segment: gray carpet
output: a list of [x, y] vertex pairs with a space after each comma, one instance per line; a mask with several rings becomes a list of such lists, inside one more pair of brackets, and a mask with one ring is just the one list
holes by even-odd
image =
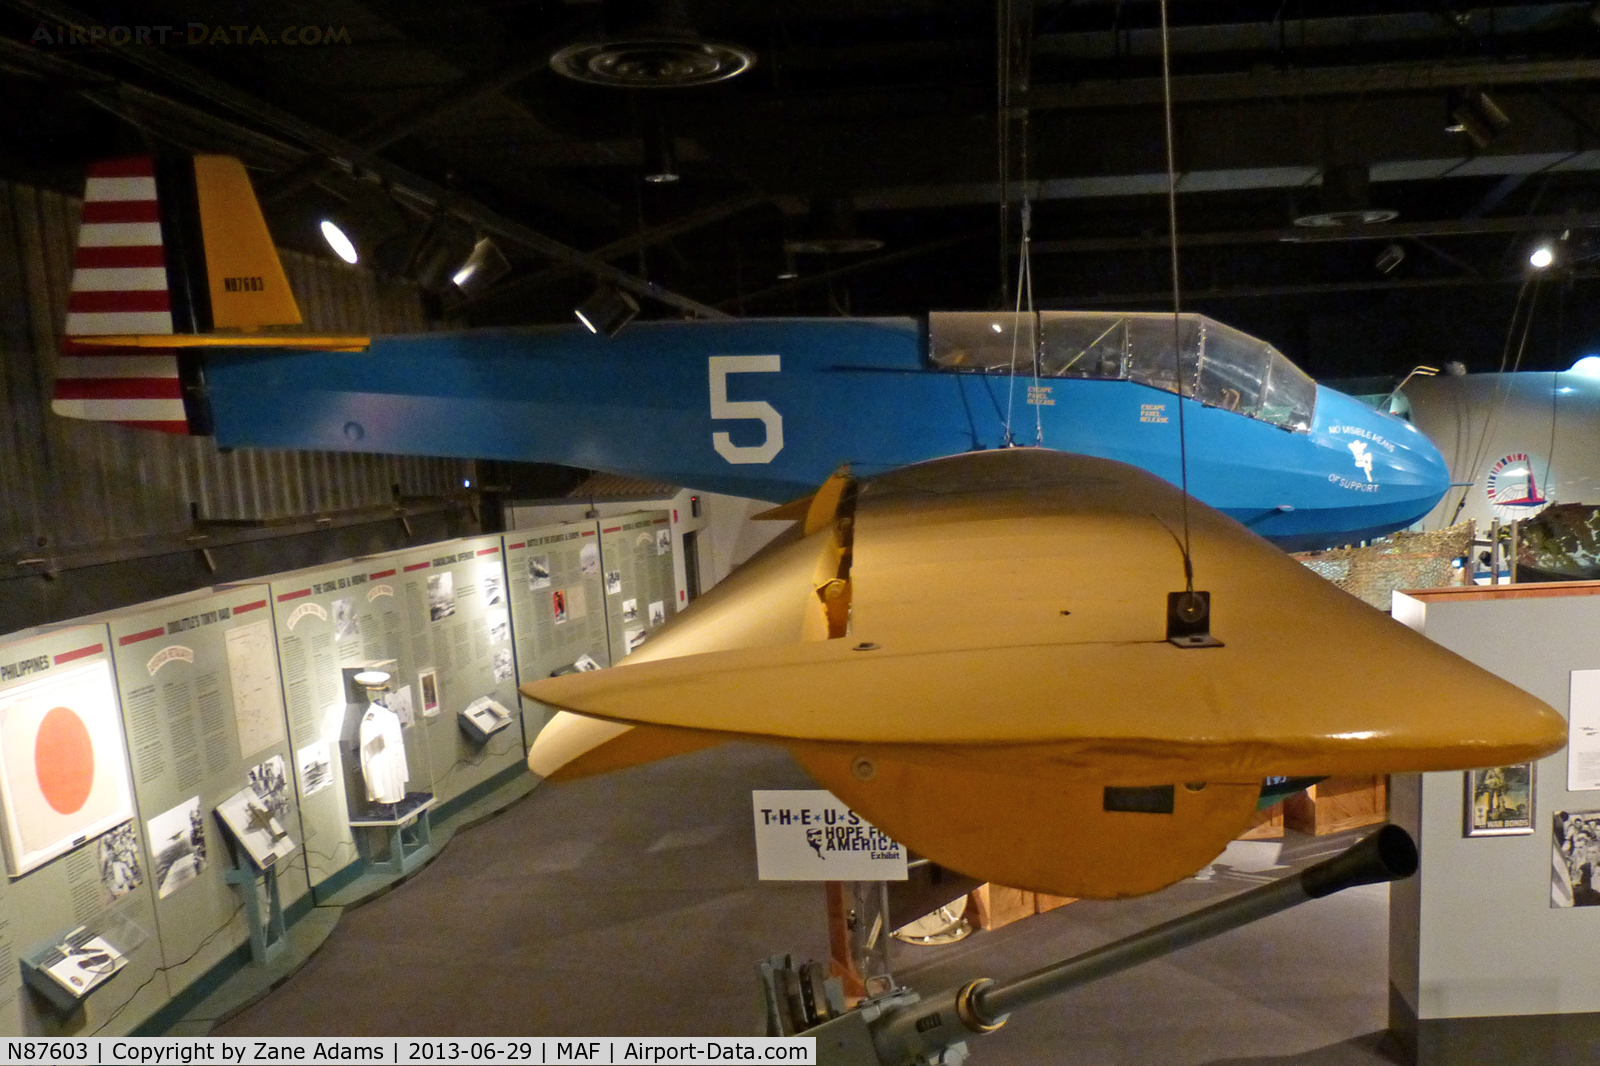
[[[541, 788], [503, 814], [456, 837], [442, 856], [402, 887], [348, 913], [325, 947], [285, 985], [217, 1028], [222, 1035], [734, 1035], [760, 1032], [754, 962], [775, 951], [825, 959], [827, 948], [821, 887], [756, 882], [749, 790], [812, 786], [801, 769], [772, 748], [731, 745], [600, 778]], [[1364, 1066], [1387, 1063], [1380, 1035], [1386, 1007], [1386, 888], [1372, 886], [1329, 897], [1017, 1014], [1005, 1029], [972, 1042], [972, 1066], [1145, 1066]], [[896, 945], [894, 963], [899, 980], [927, 992], [981, 976], [1012, 976], [1257, 884], [1262, 876], [1220, 869], [1210, 881], [1189, 880], [1138, 901], [1082, 902], [938, 949]], [[1302, 865], [1346, 842], [1291, 836], [1284, 861]]]

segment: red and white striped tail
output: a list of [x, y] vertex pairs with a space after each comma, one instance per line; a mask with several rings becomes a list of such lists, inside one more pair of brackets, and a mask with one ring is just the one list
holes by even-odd
[[173, 328], [153, 159], [143, 157], [99, 162], [89, 167], [66, 321], [52, 404], [55, 414], [179, 433], [188, 432], [175, 352], [146, 348], [130, 349], [76, 344], [75, 337], [133, 334], [172, 334]]

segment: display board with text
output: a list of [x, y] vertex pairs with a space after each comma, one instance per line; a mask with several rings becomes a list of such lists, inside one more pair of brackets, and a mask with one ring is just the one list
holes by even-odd
[[[151, 879], [135, 803], [107, 629], [97, 624], [54, 627], [16, 635], [0, 641], [0, 821], [4, 827], [6, 876], [0, 879], [0, 1034], [117, 1035], [126, 1033], [166, 1002], [169, 988], [158, 945]], [[49, 990], [49, 995], [24, 987], [23, 970]]]
[[351, 803], [361, 804], [366, 797], [350, 793], [346, 774], [360, 754], [344, 745], [352, 700], [345, 669], [369, 665], [393, 674], [388, 702], [396, 717], [408, 789], [431, 792], [433, 773], [422, 723], [426, 709], [425, 696], [414, 689], [410, 605], [403, 591], [400, 555], [346, 562], [274, 577], [270, 583], [274, 625], [310, 884], [318, 885], [354, 862], [359, 854], [349, 827]]
[[170, 982], [176, 988], [186, 986], [249, 938], [241, 890], [224, 880], [235, 859], [217, 814], [234, 797], [278, 825], [280, 860], [273, 863], [285, 907], [309, 892], [284, 706], [267, 584], [226, 586], [106, 614], [151, 890], [155, 897], [158, 939]]
[[[598, 522], [584, 521], [517, 531], [504, 537], [508, 586], [519, 684], [571, 670], [589, 671], [610, 665]], [[521, 698], [524, 734], [530, 742], [544, 724], [545, 710], [539, 703]]]
[[601, 520], [601, 558], [611, 659], [614, 665], [647, 640], [650, 633], [664, 623], [676, 609], [676, 602], [670, 513], [665, 510], [652, 510]]
[[442, 804], [521, 761], [524, 749], [521, 727], [501, 728], [485, 740], [472, 733], [471, 722], [499, 717], [497, 710], [516, 713], [516, 672], [501, 538], [497, 536], [453, 541], [386, 556], [396, 564], [397, 599], [402, 601], [406, 623], [405, 682], [416, 684], [421, 695], [417, 720], [424, 734], [432, 770], [432, 791]]

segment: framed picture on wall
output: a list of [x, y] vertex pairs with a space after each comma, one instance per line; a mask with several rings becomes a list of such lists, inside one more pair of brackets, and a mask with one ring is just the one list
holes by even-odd
[[1465, 771], [1465, 804], [1464, 837], [1526, 835], [1534, 833], [1535, 779], [1536, 763], [1525, 763]]
[[19, 876], [134, 817], [134, 810], [117, 699], [109, 662], [100, 661], [6, 690], [0, 697], [0, 801], [3, 807], [10, 875]]

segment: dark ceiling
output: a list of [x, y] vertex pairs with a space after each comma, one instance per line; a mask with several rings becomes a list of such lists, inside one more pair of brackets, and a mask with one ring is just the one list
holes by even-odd
[[[147, 147], [235, 151], [253, 166], [279, 242], [321, 252], [314, 220], [342, 201], [383, 186], [420, 228], [439, 204], [497, 238], [515, 271], [477, 301], [441, 300], [439, 314], [464, 325], [565, 321], [601, 274], [635, 288], [647, 315], [919, 314], [931, 309], [990, 308], [1013, 299], [1021, 199], [1032, 199], [1034, 298], [1039, 307], [1170, 307], [1159, 6], [1149, 0], [981, 3], [687, 0], [686, 18], [704, 37], [753, 49], [756, 66], [728, 82], [691, 88], [634, 91], [579, 83], [549, 69], [552, 50], [615, 29], [620, 5], [547, 0], [111, 3], [0, 0], [0, 164], [11, 176], [73, 189], [88, 158]], [[1356, 0], [1329, 3], [1172, 0], [1171, 60], [1184, 304], [1267, 337], [1318, 377], [1402, 372], [1419, 362], [1453, 359], [1491, 370], [1533, 312], [1522, 367], [1559, 368], [1600, 345], [1595, 278], [1600, 276], [1600, 16], [1592, 3], [1466, 4]], [[825, 202], [850, 202], [859, 233], [884, 242], [878, 251], [796, 257], [800, 278], [784, 281], [785, 244], [822, 226]], [[1293, 226], [1296, 217], [1350, 207], [1396, 212], [1393, 221], [1332, 231]], [[679, 158], [678, 182], [644, 183], [646, 131], [664, 129]], [[1557, 265], [1525, 290], [1528, 250], [1543, 239], [1557, 239]], [[1447, 130], [1460, 103], [1475, 105], [1482, 137]], [[288, 28], [316, 27], [332, 43], [282, 44]], [[1386, 273], [1377, 261], [1393, 245], [1404, 257]]]

